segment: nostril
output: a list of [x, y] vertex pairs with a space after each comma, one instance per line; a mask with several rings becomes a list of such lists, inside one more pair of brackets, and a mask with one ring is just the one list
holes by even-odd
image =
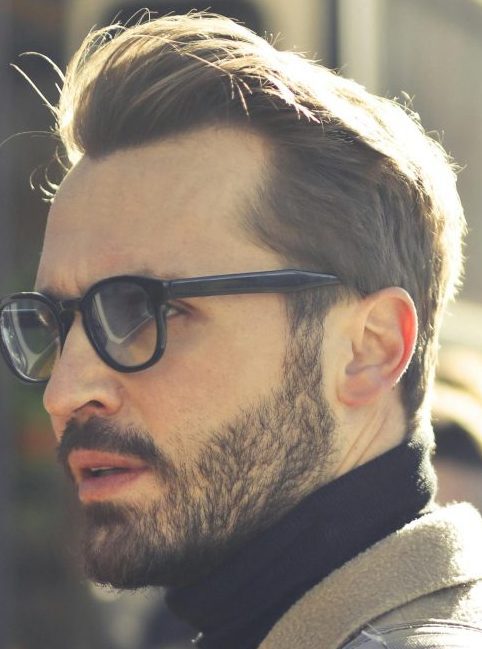
[[79, 408], [75, 409], [76, 412], [82, 411], [86, 409], [86, 408], [92, 410], [98, 411], [99, 410], [105, 410], [105, 404], [98, 400], [90, 400], [87, 402], [82, 404]]

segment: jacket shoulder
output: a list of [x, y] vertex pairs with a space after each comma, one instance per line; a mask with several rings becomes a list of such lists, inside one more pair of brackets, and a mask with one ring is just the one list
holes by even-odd
[[[397, 625], [409, 625], [414, 620], [422, 620], [424, 624], [439, 620], [448, 620], [453, 623], [482, 628], [482, 519], [475, 509], [465, 503], [437, 509], [410, 523], [400, 530], [382, 540], [333, 572], [296, 602], [274, 626], [258, 649], [338, 649], [354, 638], [370, 640], [366, 635], [359, 638], [362, 630], [392, 628]], [[429, 646], [418, 643], [410, 645], [405, 643], [400, 649], [424, 648]], [[467, 645], [469, 649], [482, 648], [482, 637], [474, 645]], [[376, 649], [397, 649], [379, 643]], [[458, 649], [468, 649], [461, 643], [452, 647]], [[361, 649], [372, 649], [366, 643]]]
[[449, 621], [421, 622], [382, 628], [371, 625], [365, 629], [355, 638], [340, 649], [479, 649], [482, 645], [482, 629]]

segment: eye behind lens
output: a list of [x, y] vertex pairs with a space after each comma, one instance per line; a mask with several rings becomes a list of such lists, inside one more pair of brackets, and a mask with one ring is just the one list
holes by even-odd
[[128, 370], [142, 366], [150, 360], [156, 351], [157, 343], [157, 325], [154, 306], [149, 296], [143, 287], [139, 284], [121, 279], [114, 279], [110, 282], [105, 282], [91, 298], [87, 316], [89, 330], [95, 346], [100, 356], [108, 363], [112, 364], [115, 368]]

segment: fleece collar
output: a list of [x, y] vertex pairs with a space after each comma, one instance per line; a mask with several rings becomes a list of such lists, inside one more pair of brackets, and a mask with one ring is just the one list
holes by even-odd
[[482, 518], [471, 505], [463, 503], [438, 509], [414, 521], [381, 541], [335, 571], [298, 601], [273, 628], [259, 649], [335, 649], [342, 646], [348, 639], [377, 617], [426, 595], [451, 587], [469, 583], [482, 579]]

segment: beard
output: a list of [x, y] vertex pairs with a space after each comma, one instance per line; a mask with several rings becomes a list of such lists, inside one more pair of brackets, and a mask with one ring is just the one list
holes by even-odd
[[157, 447], [148, 432], [131, 428], [122, 430], [99, 418], [93, 418], [83, 425], [72, 422], [67, 426], [58, 449], [59, 459], [68, 473], [68, 453], [77, 448], [102, 450], [133, 455], [145, 461], [159, 480], [159, 499], [145, 504], [101, 502], [82, 506], [83, 522], [82, 547], [85, 576], [101, 584], [108, 584], [116, 588], [131, 589], [149, 586], [183, 586], [191, 584], [208, 574], [234, 554], [241, 546], [277, 521], [308, 494], [329, 480], [334, 438], [334, 419], [323, 396], [321, 347], [322, 333], [307, 326], [300, 326], [285, 357], [283, 380], [266, 398], [240, 411], [235, 419], [220, 426], [204, 437], [207, 441], [194, 460], [176, 463]]

